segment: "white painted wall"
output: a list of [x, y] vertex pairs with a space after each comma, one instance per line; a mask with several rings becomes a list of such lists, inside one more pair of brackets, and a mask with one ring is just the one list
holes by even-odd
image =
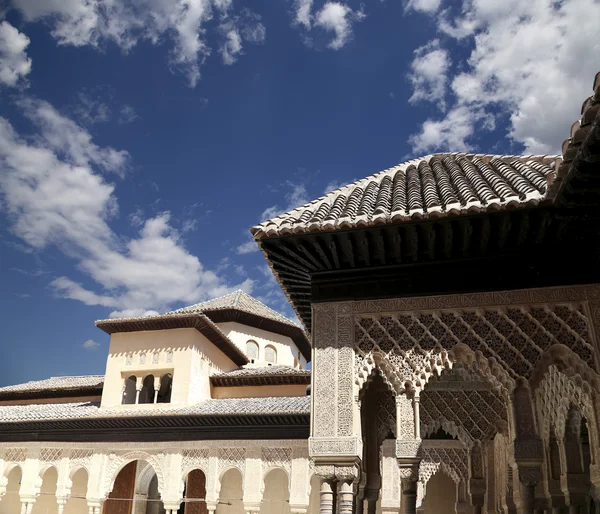
[[304, 369], [307, 363], [306, 359], [301, 355], [292, 339], [288, 337], [261, 329], [244, 325], [236, 322], [227, 322], [217, 324], [222, 331], [246, 354], [246, 344], [248, 340], [253, 340], [259, 345], [259, 357], [255, 364], [266, 365], [265, 356], [265, 347], [269, 345], [273, 346], [277, 352], [277, 364], [287, 365], [293, 367], [297, 362], [300, 368]]
[[[192, 328], [112, 334], [111, 338], [101, 405], [103, 408], [150, 409], [168, 407], [168, 404], [125, 405], [121, 406], [123, 382], [130, 375], [146, 375], [151, 373], [155, 376], [161, 376], [166, 373], [172, 373], [173, 379], [171, 405], [188, 405], [210, 398], [210, 389], [209, 376], [213, 373], [233, 370], [239, 367], [198, 331]], [[157, 363], [153, 357], [157, 353]], [[127, 364], [129, 355], [131, 363]]]

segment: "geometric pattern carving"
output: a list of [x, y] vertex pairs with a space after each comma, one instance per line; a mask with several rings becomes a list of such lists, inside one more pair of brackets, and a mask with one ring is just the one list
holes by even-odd
[[395, 439], [397, 430], [396, 417], [396, 398], [391, 392], [387, 390], [377, 391], [377, 413], [378, 421], [377, 425], [378, 437], [378, 443], [380, 444], [391, 434]]
[[3, 459], [7, 462], [18, 462], [26, 460], [27, 450], [24, 448], [10, 448], [6, 450]]
[[41, 449], [40, 460], [47, 462], [55, 462], [61, 459], [63, 455], [63, 450], [60, 448], [51, 448], [47, 449]]
[[355, 318], [357, 356], [355, 364], [359, 386], [366, 379], [373, 367], [373, 359], [380, 358], [379, 368], [388, 369], [387, 378], [395, 383], [398, 391], [408, 382], [414, 388], [421, 389], [433, 372], [447, 364], [439, 359], [459, 343], [465, 344], [473, 351], [480, 351], [488, 359], [492, 358], [514, 379], [521, 377], [528, 379], [532, 374], [541, 355], [553, 345], [559, 343], [568, 347], [593, 369], [594, 363], [589, 324], [582, 303], [571, 303], [567, 305], [553, 304], [531, 307], [513, 306], [480, 308], [468, 310], [447, 309], [430, 312], [407, 312], [377, 315], [360, 315]]
[[229, 447], [227, 448], [220, 448], [218, 453], [219, 461], [219, 470], [221, 471], [229, 467], [235, 467], [239, 469], [243, 475], [244, 470], [245, 454], [246, 453], [245, 448], [235, 447]]
[[[554, 427], [558, 439], [564, 437], [567, 417], [570, 406], [576, 406], [589, 420], [595, 420], [594, 409], [590, 396], [568, 376], [558, 370], [556, 366], [550, 366], [544, 376], [535, 392], [537, 406], [540, 418], [540, 436], [547, 442], [550, 438], [550, 428]], [[593, 446], [596, 447], [597, 438], [596, 423], [588, 423]]]
[[186, 473], [194, 469], [200, 469], [206, 473], [208, 469], [208, 449], [204, 448], [200, 449], [183, 450], [182, 455], [182, 466], [184, 473]]
[[462, 480], [468, 481], [468, 450], [465, 448], [425, 447], [422, 451], [423, 458], [420, 465], [419, 472], [419, 480], [425, 484], [440, 468], [456, 483]]
[[261, 456], [264, 467], [268, 469], [278, 467], [290, 473], [291, 471], [292, 448], [275, 448], [263, 447], [261, 451]]
[[493, 438], [498, 431], [505, 430], [508, 422], [507, 406], [500, 392], [493, 390], [473, 390], [467, 391], [453, 390], [431, 390], [425, 389], [421, 394], [421, 406], [420, 415], [422, 436], [430, 434], [441, 428], [451, 433], [457, 431], [453, 428], [458, 427], [458, 433], [453, 433], [469, 447], [476, 441], [484, 441]]

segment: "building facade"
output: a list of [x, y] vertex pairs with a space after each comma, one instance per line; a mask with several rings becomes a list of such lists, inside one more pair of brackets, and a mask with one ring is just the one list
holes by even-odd
[[439, 153], [404, 163], [344, 187], [250, 229], [307, 332], [242, 292], [158, 316], [99, 321], [96, 326], [112, 335], [105, 376], [57, 378], [0, 389], [0, 514], [208, 514], [266, 514], [489, 513], [600, 513], [600, 211], [600, 74], [596, 76], [593, 95], [583, 103], [582, 119], [574, 124], [561, 156], [511, 156]]

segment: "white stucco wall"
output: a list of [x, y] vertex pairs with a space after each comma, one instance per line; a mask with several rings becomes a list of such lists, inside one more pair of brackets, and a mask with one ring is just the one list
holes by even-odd
[[259, 345], [259, 359], [254, 363], [265, 365], [265, 347], [269, 345], [273, 346], [277, 352], [277, 364], [292, 366], [292, 368], [297, 360], [300, 367], [305, 369], [307, 361], [301, 354], [291, 338], [261, 329], [240, 324], [236, 322], [218, 323], [219, 328], [246, 354], [246, 344], [248, 340], [253, 340]]
[[307, 385], [301, 384], [287, 384], [285, 385], [247, 386], [233, 387], [212, 387], [212, 397], [216, 399], [233, 398], [246, 398], [269, 397], [275, 396], [282, 397], [289, 397], [306, 396]]
[[191, 404], [210, 397], [209, 375], [214, 372], [235, 370], [238, 366], [225, 355], [197, 330], [190, 328], [180, 329], [113, 334], [111, 338], [101, 407], [136, 409], [154, 408], [158, 405], [125, 405], [121, 407], [123, 382], [129, 375], [143, 375], [152, 374], [156, 377], [170, 372], [173, 376], [171, 405], [184, 405]]

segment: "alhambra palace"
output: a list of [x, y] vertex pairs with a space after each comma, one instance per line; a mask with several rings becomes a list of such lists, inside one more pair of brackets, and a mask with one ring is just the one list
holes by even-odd
[[453, 153], [429, 155], [383, 170], [252, 228], [252, 235], [301, 322], [301, 327], [242, 291], [160, 315], [96, 321], [97, 328], [111, 336], [105, 375], [59, 377], [0, 388], [0, 514], [514, 514], [600, 514], [600, 237], [600, 72], [559, 156], [517, 156]]

